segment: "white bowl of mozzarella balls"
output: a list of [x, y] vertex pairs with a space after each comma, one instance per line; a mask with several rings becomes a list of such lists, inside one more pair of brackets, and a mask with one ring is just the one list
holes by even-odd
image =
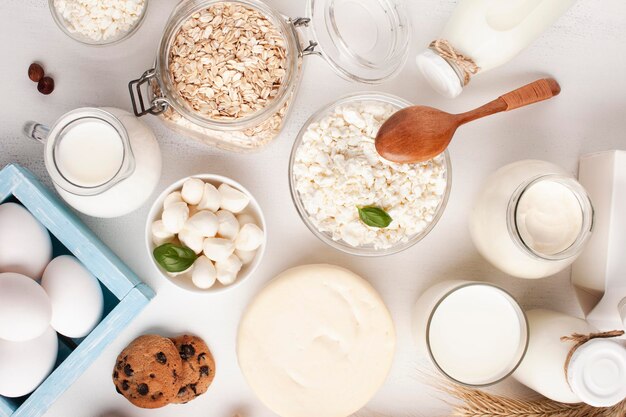
[[236, 181], [219, 175], [203, 174], [181, 179], [170, 186], [157, 198], [150, 211], [146, 227], [146, 243], [150, 257], [161, 274], [178, 287], [194, 292], [206, 293], [220, 291], [234, 286], [253, 273], [263, 257], [266, 241], [266, 223], [260, 207], [252, 195]]

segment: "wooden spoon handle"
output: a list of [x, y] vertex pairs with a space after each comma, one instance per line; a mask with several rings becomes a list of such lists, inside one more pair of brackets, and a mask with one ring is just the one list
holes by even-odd
[[538, 80], [505, 94], [499, 97], [506, 103], [506, 111], [512, 110], [521, 107], [551, 98], [559, 94], [561, 90], [557, 80], [550, 78]]
[[507, 111], [545, 100], [560, 94], [560, 87], [557, 81], [551, 78], [547, 78], [538, 80], [505, 94], [494, 100], [480, 107], [470, 111], [456, 115], [456, 119], [459, 125], [490, 115], [503, 111]]

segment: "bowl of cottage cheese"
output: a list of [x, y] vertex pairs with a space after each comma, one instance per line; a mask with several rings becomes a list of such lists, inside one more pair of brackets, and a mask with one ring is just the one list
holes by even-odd
[[310, 117], [301, 130], [293, 146], [289, 167], [290, 188], [294, 203], [301, 218], [314, 235], [334, 248], [354, 255], [371, 256], [389, 255], [407, 249], [422, 239], [432, 230], [444, 211], [451, 188], [451, 162], [447, 151], [426, 162], [414, 164], [397, 164], [382, 158], [375, 149], [374, 140], [382, 123], [398, 110], [411, 104], [403, 99], [383, 93], [361, 93], [345, 97], [326, 106]]
[[149, 0], [49, 0], [49, 6], [54, 20], [62, 31], [73, 39], [85, 44], [95, 46], [108, 45], [119, 42], [127, 38], [136, 31], [144, 19]]

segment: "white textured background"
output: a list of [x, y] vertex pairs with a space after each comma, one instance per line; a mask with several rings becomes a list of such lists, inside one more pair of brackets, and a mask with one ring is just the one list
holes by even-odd
[[[471, 243], [466, 221], [472, 198], [486, 176], [504, 164], [523, 158], [544, 158], [575, 172], [579, 154], [595, 151], [626, 147], [626, 3], [622, 0], [580, 0], [557, 24], [508, 65], [477, 77], [455, 102], [435, 96], [418, 74], [412, 58], [438, 34], [454, 6], [453, 0], [408, 0], [413, 24], [414, 40], [408, 64], [397, 78], [374, 89], [396, 94], [415, 102], [457, 113], [477, 106], [545, 74], [555, 76], [563, 87], [562, 95], [550, 102], [473, 123], [460, 129], [451, 147], [453, 188], [447, 210], [432, 233], [413, 248], [388, 258], [364, 259], [339, 253], [317, 240], [300, 220], [290, 199], [286, 167], [292, 142], [305, 119], [319, 107], [347, 93], [369, 88], [339, 79], [321, 58], [307, 58], [302, 83], [290, 118], [281, 136], [261, 153], [246, 155], [228, 154], [207, 148], [166, 130], [154, 116], [143, 117], [158, 135], [164, 157], [163, 172], [159, 190], [180, 177], [198, 173], [217, 173], [237, 179], [256, 195], [268, 219], [269, 243], [265, 258], [257, 274], [237, 289], [215, 296], [200, 296], [182, 291], [154, 273], [143, 245], [144, 225], [150, 202], [133, 214], [109, 221], [80, 216], [140, 277], [157, 291], [157, 297], [48, 412], [47, 417], [144, 416], [229, 417], [238, 409], [246, 416], [264, 417], [273, 415], [257, 401], [243, 379], [236, 363], [235, 342], [237, 323], [247, 302], [272, 276], [289, 267], [303, 263], [330, 262], [350, 268], [372, 282], [389, 306], [398, 330], [398, 352], [390, 378], [362, 414], [395, 416], [440, 416], [447, 410], [436, 394], [417, 377], [420, 360], [413, 352], [409, 320], [411, 305], [423, 289], [440, 280], [453, 278], [486, 280], [505, 286], [528, 308], [544, 306], [580, 315], [566, 271], [557, 276], [532, 282], [507, 277], [483, 261]], [[176, 1], [151, 0], [145, 23], [134, 36], [120, 44], [103, 48], [85, 47], [68, 38], [54, 25], [45, 0], [0, 0], [0, 167], [15, 161], [32, 170], [45, 184], [51, 184], [44, 169], [42, 147], [21, 137], [21, 124], [32, 119], [49, 124], [66, 111], [83, 106], [113, 106], [131, 110], [126, 84], [152, 65], [162, 29]], [[135, 408], [116, 393], [109, 377], [117, 353], [136, 336], [149, 330], [167, 333], [193, 332], [206, 339], [217, 360], [218, 375], [209, 392], [189, 404], [145, 411]], [[41, 96], [26, 74], [29, 63], [41, 60], [57, 84], [51, 96]], [[267, 0], [289, 17], [303, 14], [304, 0]], [[520, 391], [520, 387], [510, 381], [497, 389]]]

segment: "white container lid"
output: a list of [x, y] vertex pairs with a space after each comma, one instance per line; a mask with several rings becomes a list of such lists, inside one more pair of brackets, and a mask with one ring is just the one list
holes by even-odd
[[417, 56], [417, 64], [420, 70], [433, 89], [442, 95], [448, 98], [456, 98], [463, 90], [463, 84], [458, 74], [448, 61], [430, 49], [427, 49]]
[[568, 369], [568, 381], [573, 392], [584, 402], [595, 407], [611, 407], [626, 398], [626, 347], [616, 341], [604, 339], [594, 339], [579, 347], [572, 356]]

